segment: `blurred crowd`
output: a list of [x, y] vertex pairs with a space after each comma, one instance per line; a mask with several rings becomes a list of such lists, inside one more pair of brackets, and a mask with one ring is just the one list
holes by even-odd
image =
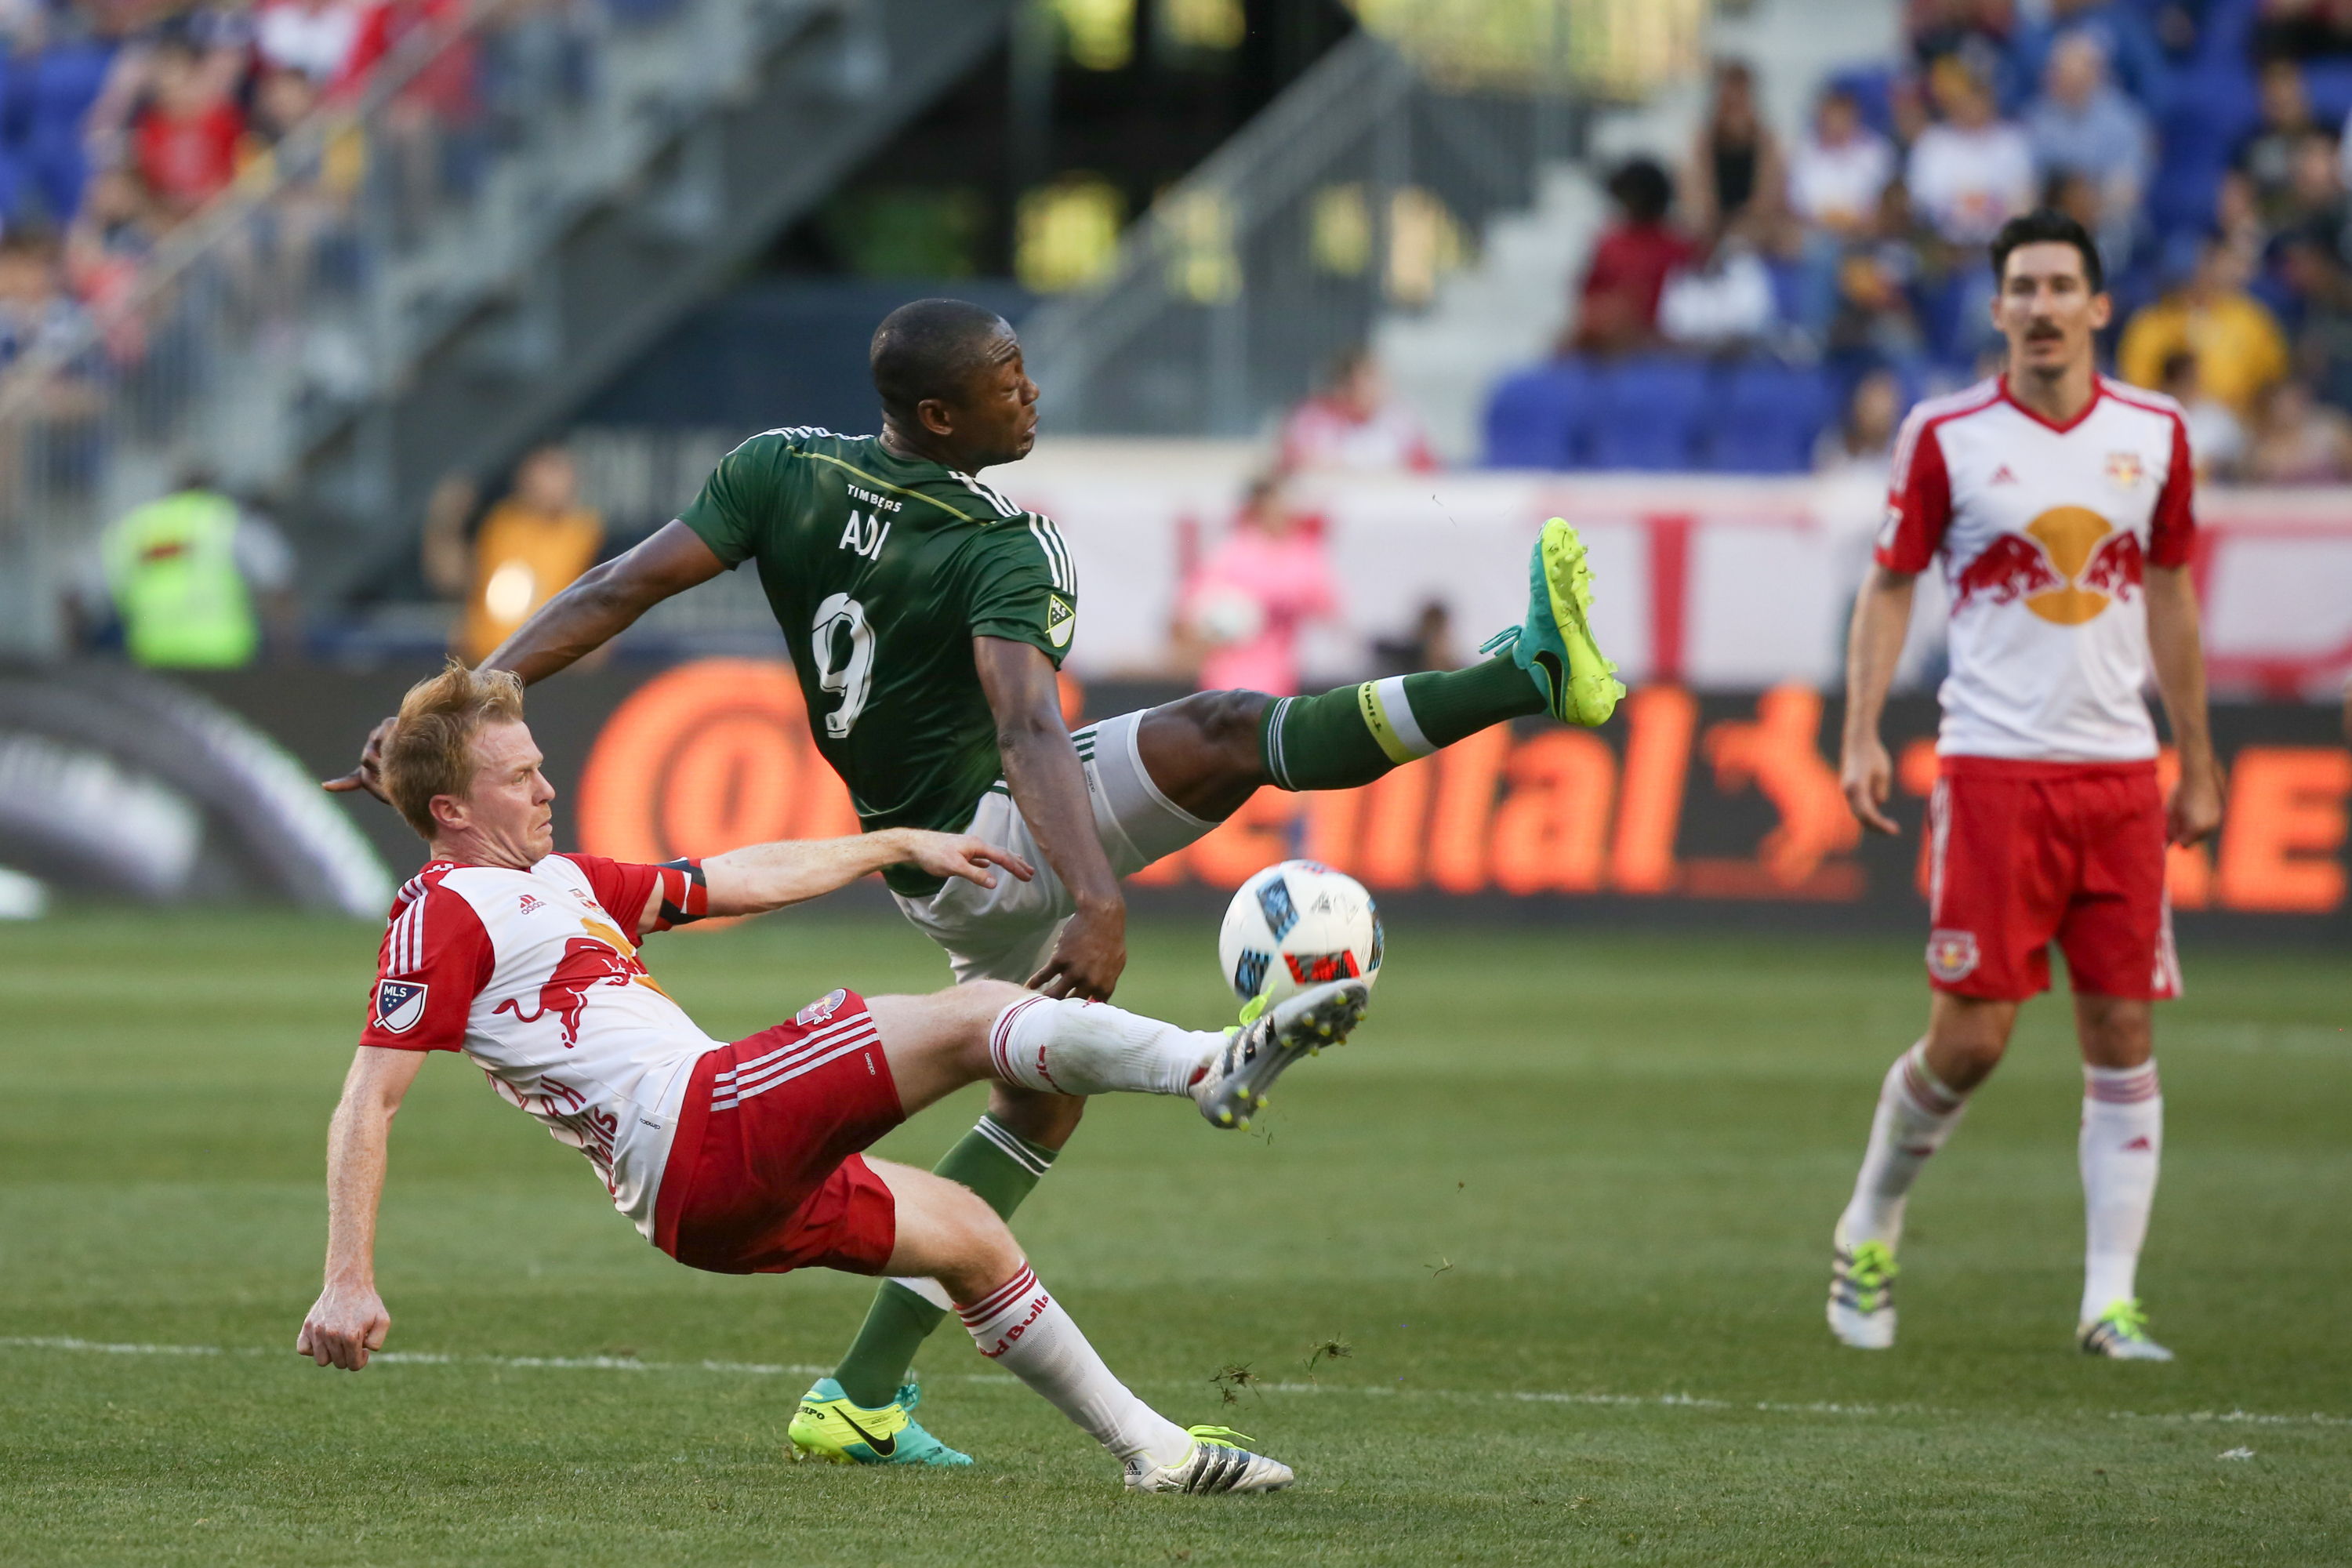
[[[89, 316], [110, 322], [103, 354], [117, 365], [140, 359], [146, 330], [113, 309], [137, 290], [147, 260], [163, 237], [241, 181], [268, 195], [267, 207], [241, 236], [238, 276], [248, 304], [293, 301], [321, 275], [354, 270], [358, 196], [372, 183], [394, 227], [474, 178], [495, 138], [526, 133], [533, 107], [551, 94], [575, 89], [586, 58], [576, 0], [0, 0], [0, 369], [39, 347], [86, 335]], [[402, 74], [364, 127], [353, 115], [387, 66]], [[670, 1], [608, 0], [604, 9], [660, 10]]]
[[[1607, 184], [1615, 213], [1580, 277], [1559, 363], [1500, 388], [1489, 418], [1490, 461], [1544, 465], [1788, 469], [1850, 460], [1891, 383], [1903, 401], [1975, 378], [1999, 363], [1983, 247], [2006, 218], [2041, 205], [2069, 211], [2096, 237], [2117, 311], [2103, 352], [2122, 379], [2171, 393], [2189, 407], [2201, 471], [2266, 484], [2352, 479], [2352, 219], [2344, 131], [2352, 116], [2352, 6], [2336, 0], [1909, 0], [1904, 58], [1839, 73], [1818, 89], [1803, 134], [1786, 145], [1763, 121], [1750, 68], [1720, 62], [1704, 123], [1678, 166], [1638, 157], [1615, 169]], [[1744, 395], [1775, 433], [1760, 441], [1738, 404]]]

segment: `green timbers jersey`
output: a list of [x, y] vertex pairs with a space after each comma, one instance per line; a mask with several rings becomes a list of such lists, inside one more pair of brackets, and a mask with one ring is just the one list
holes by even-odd
[[[1002, 771], [996, 722], [979, 680], [971, 639], [982, 635], [1032, 644], [1059, 667], [1073, 640], [1076, 609], [1076, 574], [1064, 542], [1050, 520], [1017, 509], [991, 487], [931, 461], [893, 456], [877, 437], [842, 437], [819, 428], [773, 429], [747, 440], [721, 461], [681, 519], [730, 568], [751, 559], [792, 654], [818, 750], [845, 783], [866, 831], [902, 826], [960, 832]], [[885, 873], [893, 889], [914, 898], [937, 890], [942, 881], [901, 866]]]

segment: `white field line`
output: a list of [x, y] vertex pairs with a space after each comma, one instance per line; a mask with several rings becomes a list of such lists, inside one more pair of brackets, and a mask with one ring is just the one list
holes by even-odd
[[[1468, 1392], [1295, 1382], [1252, 1382], [1252, 1390], [1280, 1394], [1392, 1396], [1405, 1392], [1423, 1398], [1495, 1401], [1620, 1408], [1656, 1408], [1864, 1417], [1916, 1415], [1968, 1417], [1979, 1412], [1907, 1404], [1745, 1401], [1678, 1394], [1654, 1395], [1523, 1390]], [[667, 1363], [604, 1355], [557, 1357], [396, 1352], [378, 1352], [370, 1361], [391, 1364], [624, 1372], [639, 1374], [706, 1373], [741, 1376], [823, 1376], [834, 1370], [828, 1365], [718, 1361]], [[178, 1356], [281, 1356], [289, 1352], [258, 1347], [109, 1342], [66, 1337], [0, 1337], [0, 1348], [122, 1355]], [[2108, 1411], [2110, 1420], [2183, 1425], [2352, 1427], [2352, 1417], [2323, 1414], [2288, 1415], [2232, 1410], [2225, 1412], [2159, 1413]], [[947, 1374], [933, 1381], [1010, 1384], [1019, 1381], [1006, 1373]]]

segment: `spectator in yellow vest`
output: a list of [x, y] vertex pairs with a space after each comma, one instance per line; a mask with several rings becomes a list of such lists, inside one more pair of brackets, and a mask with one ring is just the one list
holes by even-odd
[[134, 509], [110, 525], [100, 539], [100, 554], [107, 595], [121, 623], [127, 652], [139, 665], [166, 668], [225, 668], [249, 665], [263, 648], [264, 619], [290, 630], [295, 558], [277, 529], [214, 489], [206, 476], [185, 475], [174, 492]]
[[427, 574], [445, 593], [462, 585], [467, 597], [454, 648], [470, 664], [478, 665], [537, 609], [594, 564], [604, 540], [602, 518], [580, 504], [576, 468], [564, 447], [551, 445], [534, 449], [519, 464], [512, 490], [484, 517], [474, 536], [469, 570], [462, 568], [464, 515], [470, 508], [471, 489], [462, 479], [444, 480], [429, 506], [424, 552]]

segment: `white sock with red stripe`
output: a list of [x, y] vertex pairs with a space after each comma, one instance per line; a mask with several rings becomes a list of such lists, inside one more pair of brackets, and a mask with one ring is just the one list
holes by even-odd
[[1192, 1443], [1189, 1434], [1151, 1409], [1113, 1375], [1068, 1314], [1040, 1284], [1025, 1261], [1014, 1277], [978, 1302], [957, 1309], [981, 1353], [995, 1361], [1051, 1403], [1126, 1465], [1140, 1459], [1170, 1466], [1181, 1461]]
[[1875, 1240], [1892, 1247], [1899, 1241], [1908, 1193], [1925, 1162], [1942, 1145], [1966, 1110], [1966, 1096], [1944, 1084], [1926, 1065], [1926, 1042], [1922, 1039], [1896, 1059], [1884, 1079], [1864, 1157], [1852, 1197], [1839, 1226], [1847, 1246]]
[[1102, 1003], [1030, 996], [1011, 1005], [993, 1022], [990, 1047], [999, 1076], [1004, 1082], [1036, 1090], [1079, 1096], [1118, 1091], [1185, 1095], [1209, 1055], [1224, 1044], [1224, 1035], [1192, 1032]]
[[2163, 1132], [2163, 1103], [2155, 1062], [2130, 1068], [2084, 1068], [2084, 1098], [2078, 1149], [2086, 1212], [2086, 1264], [2080, 1321], [2090, 1323], [2117, 1301], [2134, 1300], [2137, 1263], [2145, 1239], [2158, 1181]]

